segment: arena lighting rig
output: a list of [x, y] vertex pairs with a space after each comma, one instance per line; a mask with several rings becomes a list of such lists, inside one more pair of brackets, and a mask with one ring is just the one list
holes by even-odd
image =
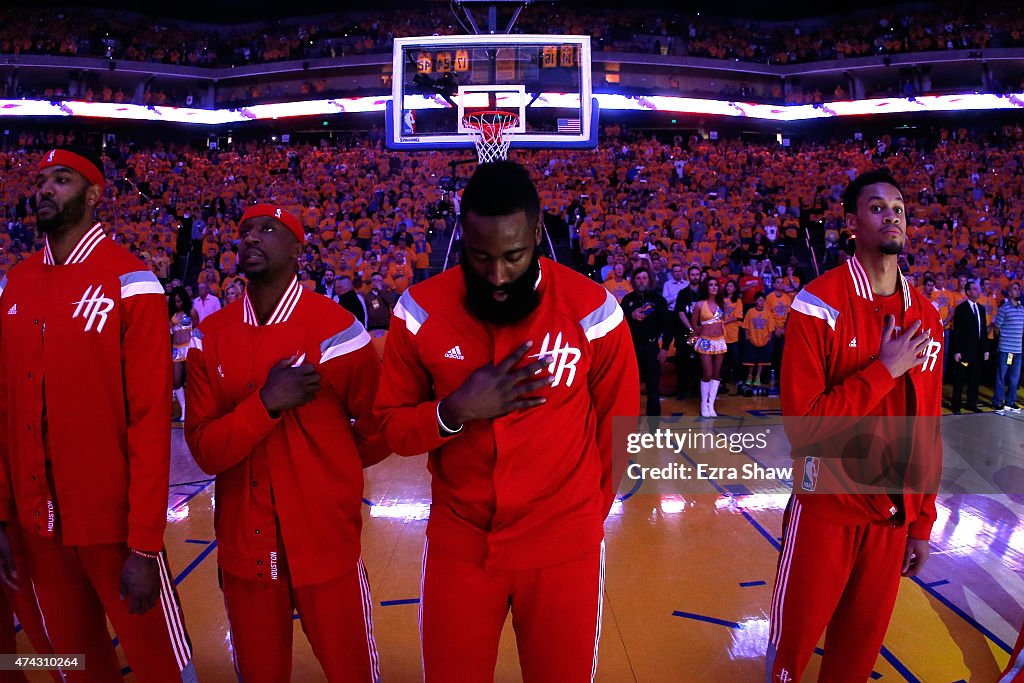
[[[603, 111], [642, 111], [678, 114], [696, 114], [786, 122], [843, 117], [925, 112], [1024, 110], [1024, 93], [1006, 94], [972, 94], [873, 99], [809, 105], [779, 105], [668, 96], [633, 96], [599, 93], [594, 95]], [[385, 111], [390, 96], [341, 98], [259, 105], [227, 109], [211, 109], [70, 101], [32, 100], [0, 100], [0, 117], [79, 117], [169, 122], [211, 126], [288, 118]], [[531, 107], [554, 108], [567, 106], [566, 98], [573, 96], [557, 93], [539, 93]], [[406, 102], [414, 109], [440, 109], [449, 106], [440, 96], [419, 96], [417, 100]]]

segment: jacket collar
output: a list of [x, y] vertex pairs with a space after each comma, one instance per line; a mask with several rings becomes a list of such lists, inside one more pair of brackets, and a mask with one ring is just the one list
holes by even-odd
[[[291, 282], [286, 289], [266, 324], [271, 325], [287, 322], [294, 311], [304, 289], [298, 283], [297, 278], [293, 277]], [[246, 290], [243, 299], [243, 322], [253, 326], [260, 326], [257, 315]]]
[[[71, 252], [63, 265], [74, 265], [82, 263], [92, 254], [98, 244], [106, 237], [101, 227], [101, 223], [97, 222], [85, 233]], [[44, 236], [43, 260], [46, 265], [56, 265], [49, 243], [48, 236]]]
[[[854, 255], [847, 263], [847, 269], [854, 291], [858, 297], [874, 302], [874, 297], [868, 276], [858, 258]], [[904, 277], [901, 271], [897, 270], [897, 288], [902, 294], [904, 313], [911, 307], [912, 299], [909, 284]]]

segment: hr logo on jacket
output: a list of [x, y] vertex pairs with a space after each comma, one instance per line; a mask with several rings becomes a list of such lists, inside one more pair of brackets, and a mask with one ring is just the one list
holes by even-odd
[[71, 319], [76, 319], [80, 316], [86, 320], [84, 331], [88, 333], [93, 327], [94, 323], [98, 323], [96, 327], [96, 332], [101, 333], [107, 320], [108, 315], [114, 307], [114, 301], [110, 298], [103, 296], [102, 285], [97, 285], [94, 290], [93, 286], [88, 286], [80, 300], [72, 303], [77, 306]]
[[547, 371], [556, 378], [551, 387], [557, 387], [561, 382], [564, 372], [568, 370], [565, 386], [570, 387], [576, 375], [576, 363], [581, 359], [581, 351], [568, 345], [562, 346], [562, 334], [560, 331], [555, 338], [553, 345], [551, 343], [551, 336], [548, 332], [544, 338], [539, 352], [529, 357], [538, 359], [551, 358]]
[[[931, 328], [923, 332], [930, 337], [923, 356], [926, 360], [922, 363], [921, 372], [933, 371], [937, 362], [939, 353], [943, 344], [939, 341], [935, 341], [932, 337]], [[898, 335], [902, 334], [903, 328], [898, 326], [894, 328], [894, 333]], [[851, 347], [856, 347], [855, 340], [851, 343]]]
[[942, 342], [931, 339], [931, 330], [928, 330], [929, 339], [924, 356], [926, 359], [922, 366], [922, 372], [927, 371], [933, 371], [937, 362], [939, 352], [942, 347]]

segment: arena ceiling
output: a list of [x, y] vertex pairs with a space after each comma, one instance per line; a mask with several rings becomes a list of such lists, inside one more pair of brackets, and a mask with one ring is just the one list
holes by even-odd
[[[243, 23], [294, 16], [305, 16], [337, 11], [355, 11], [387, 8], [383, 11], [401, 11], [401, 7], [415, 7], [416, 3], [405, 0], [376, 0], [372, 2], [344, 2], [324, 0], [297, 0], [285, 3], [267, 0], [176, 0], [174, 2], [148, 6], [152, 14], [196, 21], [223, 23]], [[701, 2], [661, 0], [636, 0], [629, 7], [649, 7], [656, 10], [701, 12], [708, 11], [720, 16], [733, 16], [768, 20], [839, 14], [887, 4], [881, 2], [842, 0], [827, 2], [811, 2], [804, 0], [795, 0], [785, 3], [767, 3], [762, 0], [705, 0]], [[95, 0], [91, 2], [46, 1], [32, 3], [16, 0], [15, 5], [37, 8], [41, 5], [55, 7], [96, 7], [139, 12], [142, 6], [135, 0]], [[560, 0], [559, 5], [565, 7], [622, 7], [621, 0]], [[448, 4], [446, 0], [423, 0], [432, 3]], [[531, 0], [538, 3], [546, 0]]]

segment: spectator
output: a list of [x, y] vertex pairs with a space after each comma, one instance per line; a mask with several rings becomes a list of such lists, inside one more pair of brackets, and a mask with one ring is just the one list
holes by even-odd
[[766, 306], [772, 318], [773, 334], [773, 357], [772, 364], [774, 370], [781, 367], [781, 359], [785, 342], [785, 328], [793, 301], [793, 297], [785, 291], [785, 283], [782, 278], [778, 278], [773, 281], [773, 291], [766, 296]]
[[993, 322], [998, 335], [996, 378], [993, 400], [993, 410], [1002, 416], [1007, 408], [1014, 412], [1020, 411], [1017, 398], [1021, 364], [1022, 342], [1024, 335], [1024, 307], [1021, 303], [1021, 284], [1015, 281], [1009, 286], [1007, 299], [1000, 306]]
[[414, 237], [413, 242], [414, 262], [413, 260], [414, 276], [414, 282], [420, 282], [426, 279], [429, 274], [429, 270], [430, 256], [432, 252], [431, 245], [426, 241], [426, 236], [423, 230], [418, 230], [413, 233]]
[[368, 326], [368, 313], [366, 304], [363, 296], [356, 291], [351, 278], [346, 275], [344, 275], [336, 279], [330, 298], [344, 307], [364, 326]]
[[952, 406], [952, 414], [960, 414], [963, 386], [965, 379], [967, 384], [967, 409], [975, 413], [981, 412], [978, 402], [978, 392], [981, 380], [983, 363], [988, 361], [989, 356], [987, 335], [988, 325], [987, 315], [983, 307], [979, 305], [980, 287], [976, 280], [966, 283], [966, 299], [958, 305], [954, 313], [954, 323], [951, 338], [951, 351], [954, 363]]
[[740, 362], [739, 334], [743, 318], [743, 307], [739, 294], [738, 285], [735, 279], [730, 279], [725, 282], [724, 289], [723, 320], [727, 350], [726, 356], [723, 362], [723, 367], [727, 372], [729, 381], [739, 384], [741, 380]]
[[333, 292], [336, 277], [334, 269], [329, 267], [324, 270], [323, 276], [316, 288], [316, 292], [320, 294], [329, 295]]
[[193, 302], [194, 310], [197, 317], [196, 324], [200, 323], [215, 312], [222, 308], [220, 300], [211, 294], [209, 286], [204, 281], [197, 284], [198, 291], [198, 295]]
[[679, 324], [677, 328], [678, 334], [675, 341], [676, 347], [676, 358], [678, 378], [678, 393], [677, 398], [685, 398], [698, 372], [699, 367], [699, 360], [693, 346], [698, 330], [693, 327], [692, 316], [694, 306], [699, 300], [701, 270], [695, 266], [691, 266], [688, 271], [687, 287], [681, 290], [677, 295], [673, 312]]
[[795, 297], [801, 286], [801, 280], [796, 274], [796, 267], [790, 263], [785, 266], [785, 275], [780, 280], [782, 283], [783, 291], [788, 294]]
[[620, 263], [616, 263], [613, 268], [610, 276], [604, 283], [605, 288], [613, 295], [617, 302], [621, 303], [625, 295], [632, 290], [632, 286], [625, 276], [625, 267]]
[[647, 400], [646, 411], [647, 416], [661, 416], [660, 392], [661, 364], [665, 362], [672, 339], [669, 310], [665, 299], [652, 288], [650, 271], [642, 265], [631, 273], [632, 290], [623, 297], [621, 304], [631, 334], [641, 381], [645, 386]]
[[378, 337], [389, 329], [391, 314], [398, 299], [394, 292], [386, 288], [383, 276], [378, 272], [372, 272], [371, 277], [371, 284], [369, 290], [364, 298], [367, 309], [367, 329], [372, 333], [376, 332]]
[[743, 274], [739, 280], [739, 286], [742, 300], [746, 309], [754, 305], [757, 295], [763, 291], [763, 279], [757, 272], [755, 262], [748, 260], [743, 266]]
[[772, 347], [774, 328], [773, 318], [765, 306], [766, 298], [763, 292], [757, 292], [754, 299], [754, 307], [748, 310], [743, 320], [742, 327], [746, 334], [746, 349], [744, 356], [743, 364], [747, 369], [746, 384], [756, 387], [762, 386], [762, 371], [771, 365], [772, 359]]
[[224, 288], [224, 294], [225, 306], [229, 305], [241, 299], [244, 294], [244, 286], [242, 285], [240, 280], [233, 280]]
[[671, 276], [664, 284], [662, 290], [662, 296], [666, 301], [670, 309], [674, 309], [676, 304], [676, 299], [680, 291], [684, 289], [688, 284], [683, 277], [683, 265], [676, 263], [671, 266]]

